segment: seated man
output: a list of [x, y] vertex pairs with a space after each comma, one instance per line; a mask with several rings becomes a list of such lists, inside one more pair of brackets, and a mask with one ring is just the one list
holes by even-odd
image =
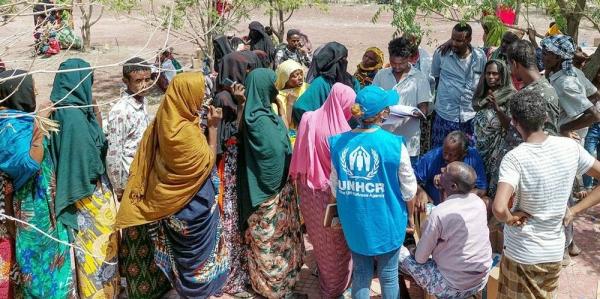
[[468, 139], [465, 134], [459, 131], [453, 131], [446, 136], [443, 147], [433, 149], [425, 154], [414, 167], [415, 175], [419, 184], [416, 203], [417, 207], [422, 210], [428, 202], [432, 202], [436, 205], [440, 204], [445, 198], [436, 185], [439, 176], [442, 172], [442, 168], [455, 161], [461, 161], [475, 169], [476, 175], [476, 180], [473, 192], [480, 197], [484, 196], [487, 189], [487, 180], [483, 160], [475, 148], [468, 146]]
[[489, 231], [485, 212], [486, 208], [481, 198], [471, 192], [476, 182], [476, 174], [473, 168], [461, 162], [452, 162], [442, 172], [438, 184], [448, 196], [444, 202], [440, 204], [433, 210], [425, 224], [423, 233], [417, 245], [401, 248], [399, 260], [399, 269], [413, 277], [417, 284], [439, 298], [464, 298], [475, 295], [485, 287], [492, 262], [492, 251], [489, 239]]

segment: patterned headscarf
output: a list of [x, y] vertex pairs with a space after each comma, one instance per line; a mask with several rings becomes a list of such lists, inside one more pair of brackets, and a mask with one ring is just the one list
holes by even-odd
[[573, 59], [576, 48], [575, 44], [572, 38], [569, 36], [561, 34], [555, 34], [557, 35], [548, 36], [541, 40], [541, 46], [543, 50], [549, 51], [559, 56], [563, 59], [562, 63], [562, 67], [568, 75], [576, 76], [576, 74], [573, 70]]

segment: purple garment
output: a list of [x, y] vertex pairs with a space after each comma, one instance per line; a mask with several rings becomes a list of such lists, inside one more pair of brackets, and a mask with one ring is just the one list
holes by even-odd
[[468, 290], [477, 286], [486, 280], [492, 263], [492, 251], [489, 239], [489, 230], [487, 226], [487, 214], [484, 202], [476, 194], [470, 193], [466, 195], [455, 194], [450, 196], [433, 210], [426, 222], [415, 253], [415, 258], [418, 263], [422, 264], [426, 263], [431, 255], [439, 270], [449, 286], [457, 290]]

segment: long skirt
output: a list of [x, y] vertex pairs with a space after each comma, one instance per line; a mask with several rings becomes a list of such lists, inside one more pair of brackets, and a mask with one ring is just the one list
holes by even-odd
[[431, 149], [443, 146], [446, 136], [453, 131], [460, 131], [466, 134], [466, 135], [469, 140], [469, 146], [475, 146], [474, 134], [474, 130], [473, 119], [469, 120], [465, 122], [454, 122], [443, 119], [439, 114], [435, 114], [433, 123], [432, 127], [431, 140]]
[[127, 294], [129, 299], [151, 299], [162, 298], [162, 295], [171, 289], [171, 285], [165, 275], [157, 266], [154, 261], [154, 254], [155, 248], [154, 244], [149, 238], [147, 225], [141, 225], [127, 228], [122, 231], [121, 245], [119, 249], [119, 263], [121, 268], [120, 273], [127, 279]]
[[[9, 233], [7, 223], [0, 219], [0, 298], [15, 298], [15, 282], [11, 278], [11, 272], [16, 264], [15, 262], [14, 239]], [[0, 172], [0, 212], [6, 213], [3, 207], [6, 199], [9, 199], [12, 203], [12, 198], [14, 191], [12, 183], [8, 175], [1, 171]]]
[[227, 281], [223, 291], [229, 293], [233, 293], [240, 292], [245, 290], [245, 285], [250, 281], [248, 273], [247, 256], [247, 248], [242, 237], [239, 227], [238, 199], [236, 190], [237, 186], [236, 172], [237, 168], [237, 145], [234, 139], [230, 139], [227, 143], [227, 150], [223, 156], [224, 161], [223, 165], [224, 169], [222, 170], [224, 179], [223, 184], [223, 224], [224, 238], [228, 252], [229, 267]]
[[555, 298], [558, 292], [559, 280], [560, 272], [562, 268], [561, 262], [543, 263], [532, 265], [526, 265], [517, 263], [502, 255], [500, 269], [499, 290], [498, 299], [528, 298]]
[[[19, 291], [24, 298], [51, 299], [75, 298], [75, 286], [72, 277], [70, 248], [66, 245], [57, 242], [46, 236], [29, 226], [17, 222], [16, 229], [16, 243], [15, 247], [16, 261], [20, 268], [18, 279], [20, 284]], [[68, 229], [56, 219], [54, 211], [53, 185], [54, 179], [53, 166], [47, 150], [39, 173], [24, 184], [15, 194], [13, 202], [15, 217], [36, 227], [54, 238], [64, 242], [68, 242]]]
[[266, 201], [258, 206], [256, 211], [249, 217], [248, 222], [249, 227], [245, 233], [246, 242], [249, 246], [248, 255], [248, 268], [253, 289], [262, 296], [271, 299], [277, 299], [289, 297], [293, 293], [292, 289], [300, 279], [300, 272], [303, 262], [304, 246], [298, 212], [298, 206], [294, 197], [294, 188], [289, 182], [278, 195]]
[[212, 180], [208, 179], [203, 185], [191, 201], [178, 212], [153, 224], [150, 234], [155, 244], [155, 262], [166, 275], [178, 293], [183, 298], [207, 298], [220, 292], [226, 281], [228, 264], [226, 247], [223, 236], [223, 230]]
[[308, 235], [313, 246], [313, 255], [316, 259], [319, 272], [319, 285], [321, 292], [322, 298], [336, 298], [342, 295], [349, 285], [351, 280], [352, 265], [351, 254], [341, 229], [331, 228], [325, 228], [323, 224], [326, 208], [329, 203], [331, 192], [329, 188], [325, 191], [312, 189], [305, 183], [297, 181], [298, 192], [301, 202], [301, 210], [304, 217], [306, 227]]
[[116, 202], [107, 176], [102, 176], [101, 181], [101, 186], [97, 187], [93, 194], [80, 200], [75, 203], [78, 225], [78, 229], [74, 237], [74, 245], [85, 249], [89, 254], [77, 249], [75, 251], [75, 256], [79, 294], [80, 298], [88, 298], [92, 299], [105, 298], [117, 298], [120, 288], [120, 279], [118, 271], [118, 251], [119, 235], [115, 230]]

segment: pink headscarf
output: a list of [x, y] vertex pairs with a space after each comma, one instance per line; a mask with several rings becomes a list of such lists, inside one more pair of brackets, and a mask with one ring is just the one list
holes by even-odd
[[334, 84], [328, 97], [322, 107], [314, 111], [304, 113], [299, 125], [290, 168], [290, 176], [295, 179], [299, 179], [308, 184], [309, 187], [316, 190], [325, 190], [330, 187], [329, 180], [331, 166], [330, 147], [328, 141], [328, 137], [336, 135], [351, 130], [348, 121], [351, 116], [351, 108], [355, 102], [356, 94], [353, 89], [341, 83]]

